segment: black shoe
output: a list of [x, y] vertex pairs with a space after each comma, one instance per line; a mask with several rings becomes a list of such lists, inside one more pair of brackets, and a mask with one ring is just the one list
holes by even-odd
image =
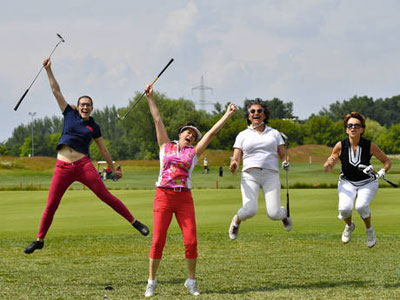
[[150, 232], [147, 226], [143, 224], [137, 220], [134, 220], [136, 221], [132, 224], [134, 228], [136, 228], [142, 235], [147, 236], [149, 233]]
[[30, 244], [30, 245], [25, 248], [24, 247], [24, 251], [26, 254], [30, 254], [32, 253], [37, 249], [42, 249], [44, 245], [44, 241], [35, 241]]

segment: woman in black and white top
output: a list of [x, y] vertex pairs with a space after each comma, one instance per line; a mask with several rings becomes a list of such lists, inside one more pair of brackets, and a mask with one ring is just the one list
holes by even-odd
[[[357, 198], [355, 206], [366, 226], [367, 246], [371, 248], [376, 244], [376, 239], [374, 229], [371, 224], [371, 215], [369, 205], [376, 194], [378, 189], [378, 179], [384, 176], [391, 166], [391, 161], [381, 149], [374, 143], [362, 137], [365, 130], [365, 118], [359, 112], [352, 112], [344, 117], [344, 125], [348, 138], [338, 142], [334, 147], [331, 155], [324, 164], [324, 171], [331, 171], [338, 160], [340, 159], [342, 166], [342, 171], [339, 177], [338, 193], [339, 195], [339, 204], [338, 206], [339, 214], [338, 218], [343, 220], [346, 224], [342, 236], [342, 243], [348, 243], [351, 239], [351, 235], [355, 228], [355, 225], [352, 221], [352, 213], [355, 199]], [[383, 164], [383, 168], [374, 173], [373, 167], [369, 162], [373, 154]], [[363, 166], [367, 167], [361, 168]]]

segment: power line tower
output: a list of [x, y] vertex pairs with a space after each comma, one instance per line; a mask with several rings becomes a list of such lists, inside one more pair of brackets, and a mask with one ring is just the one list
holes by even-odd
[[204, 79], [202, 75], [201, 78], [200, 85], [192, 88], [192, 95], [194, 90], [199, 90], [200, 95], [199, 100], [199, 108], [205, 110], [205, 106], [208, 105], [212, 105], [215, 103], [207, 102], [205, 98], [205, 93], [207, 90], [211, 91], [211, 95], [213, 92], [213, 88], [209, 87], [204, 85]]

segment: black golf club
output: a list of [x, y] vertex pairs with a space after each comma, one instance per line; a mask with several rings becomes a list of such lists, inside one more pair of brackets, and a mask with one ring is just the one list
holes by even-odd
[[[396, 188], [398, 187], [398, 185], [394, 183], [387, 179], [383, 176], [384, 177], [380, 177], [384, 180], [391, 185]], [[362, 171], [363, 170], [368, 167], [368, 166], [361, 164], [359, 164], [358, 167], [358, 169]], [[377, 172], [374, 170], [371, 171], [377, 176]]]
[[[32, 82], [28, 88], [24, 93], [14, 108], [14, 111], [16, 111], [25, 97], [36, 80], [43, 69], [44, 67], [43, 65], [37, 74], [34, 78]], [[57, 37], [60, 39], [58, 43], [55, 46], [51, 52], [49, 56], [49, 59], [55, 51], [58, 46], [61, 42], [65, 42], [65, 41], [61, 35], [57, 33]]]
[[[287, 216], [288, 218], [290, 217], [290, 213], [289, 196], [289, 188], [288, 173], [288, 169], [286, 169], [286, 181], [287, 199], [286, 204], [287, 212]], [[280, 132], [281, 135], [285, 142], [286, 154], [285, 154], [286, 156], [285, 159], [287, 163], [288, 148], [287, 141], [288, 141], [288, 137], [282, 132]]]
[[[125, 119], [126, 117], [140, 101], [142, 99], [146, 92], [143, 92], [139, 99], [134, 102], [133, 104], [125, 114], [123, 117], [118, 116], [118, 117], [121, 121]], [[154, 80], [151, 85], [153, 85], [174, 60], [175, 59], [171, 58], [167, 65], [166, 65]]]

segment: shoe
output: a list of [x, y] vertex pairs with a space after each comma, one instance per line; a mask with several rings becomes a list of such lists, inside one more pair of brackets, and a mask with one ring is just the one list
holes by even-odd
[[197, 288], [197, 284], [195, 280], [191, 280], [187, 279], [184, 284], [184, 285], [188, 290], [191, 295], [196, 296], [200, 295], [200, 294]]
[[156, 282], [152, 283], [148, 283], [146, 289], [145, 293], [145, 297], [151, 297], [155, 295], [155, 291], [157, 284]]
[[147, 236], [149, 233], [150, 232], [148, 227], [137, 220], [134, 220], [136, 221], [132, 224], [134, 228], [136, 228], [142, 235]]
[[231, 225], [230, 225], [228, 233], [229, 233], [229, 236], [231, 240], [235, 240], [236, 239], [238, 234], [239, 228], [240, 224], [239, 226], [235, 221], [235, 217], [237, 216], [234, 216], [232, 220]]
[[346, 225], [342, 235], [342, 242], [345, 243], [345, 244], [350, 242], [352, 233], [353, 232], [355, 228], [355, 224], [353, 222], [349, 227], [346, 223]]
[[285, 217], [287, 218], [282, 219], [282, 222], [286, 231], [289, 231], [287, 232], [291, 231], [292, 227], [292, 221], [290, 217]]
[[376, 236], [374, 230], [375, 229], [371, 226], [370, 228], [366, 230], [367, 242], [367, 247], [371, 248], [375, 246], [376, 242]]
[[37, 249], [42, 249], [44, 245], [44, 241], [35, 241], [30, 244], [30, 245], [25, 248], [24, 247], [24, 251], [26, 254], [30, 254], [32, 253]]

